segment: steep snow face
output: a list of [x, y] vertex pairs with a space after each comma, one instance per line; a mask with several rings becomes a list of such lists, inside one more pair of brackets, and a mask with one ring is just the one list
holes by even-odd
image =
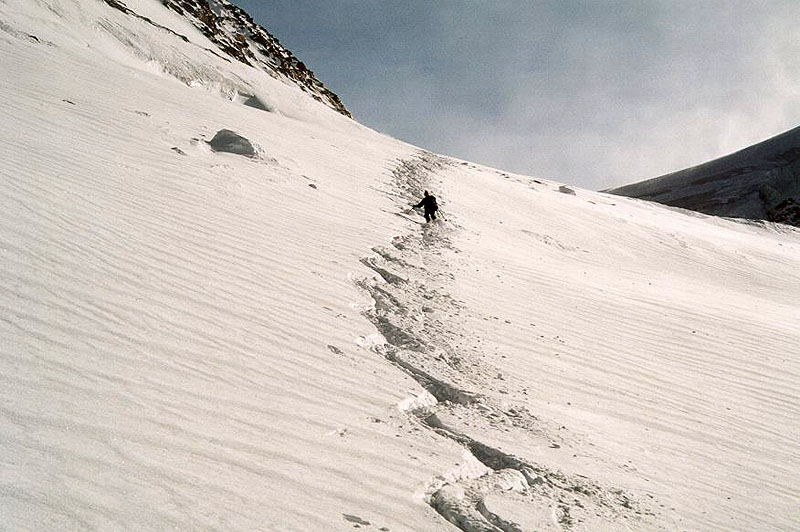
[[[193, 23], [154, 0], [128, 1], [133, 17], [98, 0], [6, 0], [0, 4], [0, 177], [5, 206], [0, 213], [0, 454], [3, 462], [0, 516], [8, 529], [127, 529], [406, 530], [648, 530], [791, 529], [799, 520], [800, 362], [800, 232], [776, 224], [741, 224], [505, 173], [431, 154], [370, 131], [263, 71], [222, 58]], [[428, 188], [443, 208], [439, 222], [426, 226], [408, 208]]]
[[[324, 86], [305, 65], [279, 43], [277, 39], [257, 23], [244, 11], [226, 0], [164, 0], [163, 5], [187, 17], [207, 38], [213, 42], [227, 55], [246, 64], [287, 77], [297, 83], [300, 88], [308, 93], [315, 99], [322, 102], [346, 116], [351, 116], [338, 96]], [[117, 3], [119, 0], [105, 0], [110, 3]]]
[[[120, 41], [124, 47], [188, 84], [203, 82], [220, 83], [220, 88], [231, 96], [236, 95], [255, 107], [270, 110], [268, 106], [234, 79], [227, 79], [227, 69], [209, 66], [203, 55], [214, 55], [227, 60], [231, 59], [261, 70], [276, 78], [291, 83], [309, 95], [349, 118], [349, 112], [336, 94], [325, 87], [303, 63], [281, 45], [276, 38], [255, 22], [244, 11], [224, 0], [168, 0], [158, 3], [147, 0], [102, 0], [109, 6], [123, 13], [126, 17], [114, 17], [99, 13], [93, 2], [88, 5], [68, 7], [55, 3], [56, 8], [90, 12], [98, 26]], [[161, 39], [142, 39], [141, 24], [147, 24], [193, 46], [185, 46], [179, 51], [175, 49], [176, 43], [167, 44]], [[177, 16], [171, 15], [163, 6], [173, 11]], [[204, 48], [204, 53], [199, 53], [197, 46]]]
[[786, 202], [800, 202], [800, 127], [787, 132], [735, 153], [698, 166], [649, 180], [613, 189], [609, 193], [649, 200], [719, 216], [767, 220], [798, 225], [792, 212], [785, 212]]

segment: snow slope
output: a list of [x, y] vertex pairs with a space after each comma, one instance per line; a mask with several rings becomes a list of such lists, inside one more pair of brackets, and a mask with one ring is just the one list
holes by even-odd
[[[186, 21], [154, 0], [128, 1], [127, 8], [190, 37], [190, 42], [96, 0], [5, 0], [0, 3], [0, 132], [2, 274], [0, 278], [0, 522], [9, 530], [74, 529], [367, 530], [790, 530], [799, 522], [800, 405], [800, 232], [776, 224], [741, 224], [510, 174], [431, 154], [368, 130], [310, 98], [290, 82], [218, 57]], [[427, 188], [437, 194], [445, 218], [427, 227], [403, 210]], [[254, 143], [256, 158], [212, 151], [207, 141], [226, 128]], [[263, 109], [245, 105], [241, 93], [259, 97]]]
[[786, 132], [734, 153], [697, 166], [648, 180], [619, 187], [608, 191], [615, 194], [639, 198], [719, 216], [779, 221], [783, 221], [779, 213], [774, 212], [786, 199], [800, 199], [800, 127]]

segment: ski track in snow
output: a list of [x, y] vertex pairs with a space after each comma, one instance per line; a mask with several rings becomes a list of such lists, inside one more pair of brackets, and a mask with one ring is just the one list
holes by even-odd
[[[0, 502], [3, 525], [14, 529], [73, 528], [172, 528], [310, 530], [353, 527], [341, 517], [369, 511], [370, 522], [396, 530], [426, 528], [429, 518], [412, 498], [415, 478], [426, 479], [437, 447], [423, 439], [414, 452], [397, 455], [393, 405], [404, 396], [404, 375], [383, 375], [385, 366], [360, 353], [353, 341], [370, 326], [353, 308], [359, 296], [348, 279], [365, 239], [379, 241], [384, 220], [363, 220], [353, 215], [353, 198], [364, 198], [364, 177], [383, 174], [383, 160], [412, 150], [388, 138], [362, 151], [364, 158], [339, 156], [357, 149], [335, 131], [351, 124], [322, 110], [331, 132], [309, 119], [302, 121], [248, 108], [103, 58], [62, 55], [41, 56], [37, 45], [14, 47], [4, 41], [2, 92], [7, 101], [0, 112], [5, 129], [2, 141], [2, 190], [6, 203], [0, 224], [3, 273], [2, 277], [0, 451], [4, 463]], [[201, 142], [229, 124], [279, 157], [285, 166], [210, 153]], [[287, 90], [265, 75], [258, 79], [278, 94]], [[367, 192], [370, 203], [381, 204], [380, 194]]]
[[[155, 0], [129, 0], [125, 5], [157, 23], [148, 24], [95, 0], [6, 0], [0, 3], [0, 179], [5, 208], [0, 213], [0, 527], [9, 529], [408, 530], [729, 530], [791, 530], [799, 523], [800, 415], [800, 231], [772, 224], [742, 224], [514, 175], [434, 155], [375, 133], [308, 98], [295, 86], [206, 52], [214, 44]], [[437, 195], [446, 220], [428, 226], [401, 212], [428, 187]], [[206, 141], [228, 128], [257, 146], [255, 158], [212, 152]], [[244, 105], [241, 94], [256, 95], [268, 111]]]
[[[539, 516], [538, 521], [528, 517], [526, 524], [540, 530], [619, 528], [623, 526], [646, 527], [649, 518], [656, 515], [647, 504], [621, 489], [604, 487], [582, 475], [569, 475], [541, 464], [514, 456], [476, 439], [511, 431], [534, 447], [560, 448], [564, 438], [556, 426], [547, 426], [530, 413], [524, 405], [511, 406], [503, 397], [514, 384], [505, 380], [500, 369], [487, 364], [479, 347], [482, 339], [466, 333], [461, 315], [469, 310], [445, 291], [454, 278], [452, 267], [444, 257], [445, 250], [459, 252], [452, 246], [452, 237], [460, 230], [457, 221], [439, 221], [423, 225], [421, 234], [415, 227], [406, 235], [394, 238], [390, 247], [374, 248], [375, 257], [362, 259], [380, 278], [358, 280], [358, 284], [370, 294], [376, 305], [365, 313], [386, 339], [386, 343], [374, 346], [374, 351], [401, 368], [419, 383], [433, 399], [405, 407], [413, 419], [439, 435], [463, 446], [476, 467], [461, 473], [439, 475], [428, 484], [424, 497], [439, 514], [465, 532], [519, 531], [523, 526], [487, 508], [487, 497], [514, 497], [522, 513]], [[392, 173], [399, 208], [421, 195], [437, 172], [451, 165], [450, 160], [421, 151], [416, 157], [400, 161]]]
[[[506, 210], [486, 213], [482, 193], [490, 177], [472, 171], [451, 176], [455, 197], [469, 220], [483, 214], [489, 220], [457, 241], [470, 262], [454, 273], [459, 282], [452, 293], [476, 308], [488, 309], [487, 292], [497, 301], [514, 301], [514, 305], [498, 305], [495, 319], [472, 320], [469, 330], [485, 332], [491, 343], [484, 350], [502, 355], [502, 365], [510, 377], [536, 378], [537, 393], [528, 394], [530, 410], [586, 434], [586, 440], [616, 456], [619, 463], [601, 475], [608, 479], [619, 477], [614, 470], [635, 472], [640, 478], [635, 483], [679, 515], [675, 527], [715, 529], [747, 527], [746, 521], [784, 523], [776, 528], [788, 526], [797, 516], [791, 471], [797, 466], [798, 345], [797, 273], [791, 253], [783, 253], [782, 227], [765, 225], [754, 228], [708, 217], [695, 225], [687, 217], [670, 218], [666, 211], [646, 203], [636, 219], [625, 209], [616, 216], [606, 197], [583, 191], [576, 197], [551, 195], [552, 201], [535, 201], [548, 187], [506, 181]], [[542, 234], [554, 233], [570, 247], [586, 251], [578, 254], [545, 245], [526, 257], [505, 251], [518, 244], [512, 236], [532, 227]], [[615, 234], [628, 244], [616, 246], [611, 219], [624, 219], [625, 232]], [[603, 218], [602, 229], [582, 225]], [[596, 456], [589, 472], [608, 457]], [[523, 286], [529, 298], [517, 296]], [[537, 209], [524, 209], [533, 201]]]

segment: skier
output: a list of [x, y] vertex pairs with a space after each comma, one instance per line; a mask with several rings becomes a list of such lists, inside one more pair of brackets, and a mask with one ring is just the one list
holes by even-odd
[[429, 194], [426, 189], [424, 192], [424, 198], [417, 204], [412, 207], [415, 208], [424, 207], [424, 215], [427, 223], [432, 220], [436, 220], [436, 211], [438, 210], [438, 206], [435, 197]]

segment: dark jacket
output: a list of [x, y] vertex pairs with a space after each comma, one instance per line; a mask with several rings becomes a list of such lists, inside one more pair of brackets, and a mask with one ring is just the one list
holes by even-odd
[[438, 210], [438, 206], [435, 197], [431, 195], [427, 195], [418, 203], [413, 207], [416, 208], [423, 207], [426, 213], [433, 213]]

